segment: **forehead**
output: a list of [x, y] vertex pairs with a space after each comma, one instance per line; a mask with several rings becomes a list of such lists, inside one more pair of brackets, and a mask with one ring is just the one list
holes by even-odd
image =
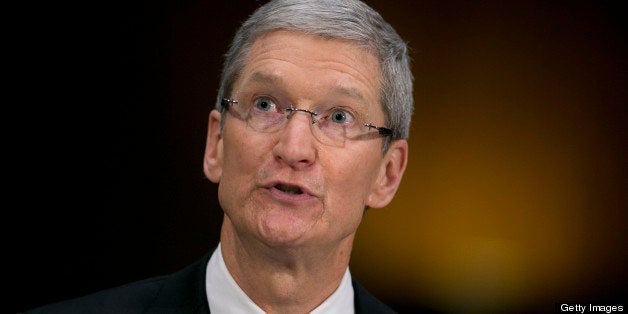
[[370, 102], [379, 100], [380, 80], [380, 69], [379, 62], [374, 54], [353, 42], [334, 39], [328, 39], [315, 35], [280, 30], [267, 33], [256, 39], [252, 46], [246, 59], [245, 65], [234, 87], [235, 90], [252, 86], [274, 86], [283, 87], [304, 92], [302, 96], [307, 98], [309, 94], [320, 94], [321, 92], [361, 99]]

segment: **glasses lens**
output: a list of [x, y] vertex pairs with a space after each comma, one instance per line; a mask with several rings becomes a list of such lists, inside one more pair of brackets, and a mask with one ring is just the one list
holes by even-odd
[[248, 125], [253, 129], [259, 132], [266, 133], [273, 132], [277, 131], [285, 120], [285, 116], [283, 113], [271, 112], [273, 113], [265, 112], [267, 113], [253, 111], [249, 116]]
[[308, 119], [314, 123], [309, 123], [312, 133], [317, 140], [326, 145], [340, 147], [345, 145], [346, 140], [351, 139], [359, 139], [364, 135], [377, 134], [377, 132], [371, 132], [369, 128], [364, 126], [360, 115], [348, 109], [334, 107], [332, 108], [316, 108], [311, 111], [307, 110], [288, 107], [288, 111], [285, 107], [280, 106], [270, 98], [266, 97], [260, 97], [251, 102], [239, 102], [228, 105], [228, 109], [238, 118], [245, 121], [249, 127], [257, 132], [266, 133], [273, 133], [281, 130], [288, 121], [297, 114], [308, 114]]

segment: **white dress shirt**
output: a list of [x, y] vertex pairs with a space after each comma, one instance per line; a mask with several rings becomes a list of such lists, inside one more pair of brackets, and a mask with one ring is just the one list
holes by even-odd
[[[243, 290], [237, 284], [229, 272], [225, 264], [219, 244], [213, 253], [207, 265], [206, 274], [206, 289], [210, 312], [217, 314], [264, 314], [265, 312], [249, 298]], [[309, 314], [354, 314], [354, 292], [348, 267], [339, 286], [334, 293]]]

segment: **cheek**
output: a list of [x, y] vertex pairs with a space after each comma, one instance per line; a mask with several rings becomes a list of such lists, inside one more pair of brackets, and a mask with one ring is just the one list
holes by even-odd
[[236, 177], [244, 175], [248, 175], [260, 166], [264, 162], [264, 157], [268, 151], [265, 147], [267, 141], [263, 138], [254, 133], [248, 132], [244, 129], [233, 127], [228, 129], [225, 125], [223, 144], [224, 142], [224, 164], [226, 179], [230, 177]]
[[226, 129], [224, 133], [223, 145], [223, 171], [221, 181], [219, 187], [219, 196], [224, 203], [222, 204], [229, 204], [233, 202], [236, 197], [246, 198], [255, 180], [254, 180], [267, 155], [267, 151], [264, 147], [264, 143], [254, 136], [240, 132], [236, 132], [232, 129]]
[[369, 176], [365, 174], [365, 169], [371, 166], [349, 163], [339, 166], [338, 162], [333, 164], [329, 169], [332, 169], [325, 178], [327, 190], [327, 196], [325, 200], [325, 220], [334, 231], [330, 233], [336, 236], [344, 237], [355, 233], [362, 219], [367, 198], [368, 192], [368, 186]]
[[[347, 158], [335, 158], [324, 165], [326, 176], [326, 182], [329, 189], [330, 204], [342, 204], [345, 209], [353, 211], [354, 207], [361, 211], [366, 203], [366, 199], [378, 174], [378, 163], [376, 158], [363, 151], [361, 153], [355, 152], [348, 152]], [[361, 156], [357, 158], [354, 156]]]

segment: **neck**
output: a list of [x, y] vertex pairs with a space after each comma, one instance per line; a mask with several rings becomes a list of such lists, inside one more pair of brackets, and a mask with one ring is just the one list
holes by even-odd
[[268, 313], [306, 313], [314, 309], [326, 299], [337, 289], [348, 266], [354, 234], [331, 245], [311, 247], [271, 247], [259, 241], [241, 236], [236, 232], [229, 219], [225, 216], [221, 232], [221, 247], [226, 266], [234, 279], [243, 291], [261, 308]]

